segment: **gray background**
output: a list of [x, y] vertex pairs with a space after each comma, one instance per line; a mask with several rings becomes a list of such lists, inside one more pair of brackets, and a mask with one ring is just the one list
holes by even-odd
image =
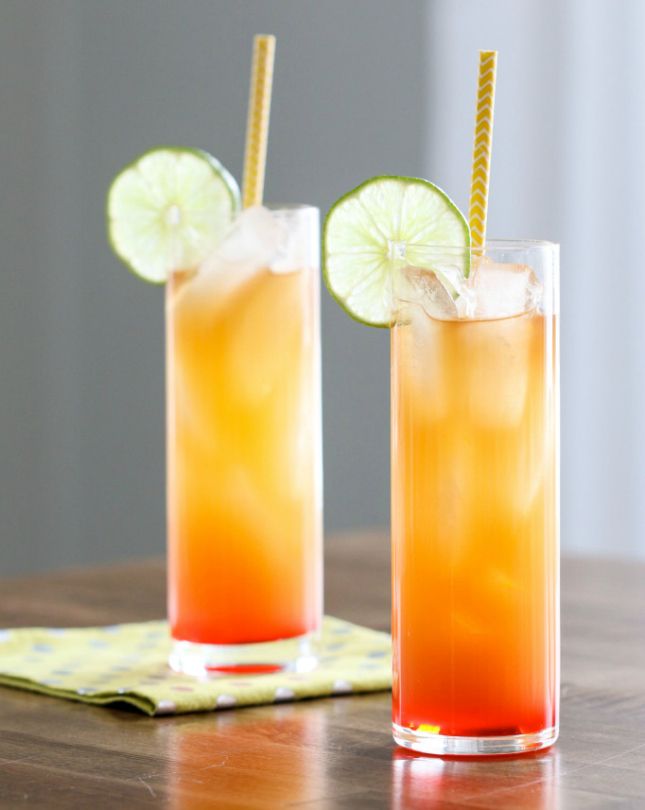
[[[103, 197], [114, 172], [140, 152], [158, 143], [198, 145], [211, 151], [240, 178], [252, 34], [274, 32], [278, 41], [266, 192], [270, 201], [309, 202], [325, 209], [340, 195], [370, 175], [392, 173], [429, 176], [466, 208], [478, 48], [499, 48], [500, 58], [489, 234], [493, 236], [536, 236], [563, 242], [563, 544], [571, 551], [645, 555], [643, 327], [639, 311], [645, 298], [641, 246], [645, 207], [645, 55], [645, 10], [638, 0], [534, 0], [396, 2], [381, 0], [239, 0], [0, 0], [0, 239], [0, 574], [158, 553], [164, 548], [163, 367], [163, 293], [132, 278], [113, 258], [104, 240]], [[388, 335], [354, 323], [323, 295], [323, 357], [326, 525], [331, 530], [388, 523]]]

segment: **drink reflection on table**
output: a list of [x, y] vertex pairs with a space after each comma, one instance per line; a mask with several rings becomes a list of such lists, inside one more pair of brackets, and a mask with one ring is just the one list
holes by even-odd
[[174, 810], [202, 810], [206, 807], [251, 806], [259, 808], [272, 808], [323, 799], [327, 785], [325, 760], [319, 753], [326, 748], [328, 708], [323, 704], [277, 706], [221, 713], [217, 715], [195, 715], [181, 719], [177, 718], [163, 728], [162, 732], [166, 738], [168, 807]]
[[513, 810], [521, 806], [525, 810], [558, 810], [557, 779], [559, 771], [559, 754], [557, 750], [513, 757], [498, 757], [478, 760], [424, 756], [399, 748], [392, 752], [392, 788], [391, 807], [395, 810], [428, 810], [435, 807], [454, 806], [476, 797], [482, 802], [476, 806]]

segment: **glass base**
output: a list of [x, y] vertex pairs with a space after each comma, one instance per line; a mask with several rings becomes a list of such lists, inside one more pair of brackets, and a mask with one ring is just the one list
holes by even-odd
[[234, 645], [216, 645], [174, 640], [169, 659], [169, 665], [174, 671], [198, 677], [218, 677], [234, 674], [244, 675], [269, 674], [285, 671], [298, 672], [309, 672], [318, 666], [317, 645], [319, 634], [314, 632], [294, 638], [268, 642]]
[[416, 752], [440, 756], [483, 756], [526, 753], [549, 747], [556, 742], [559, 730], [557, 726], [545, 729], [537, 733], [493, 736], [452, 736], [412, 730], [393, 723], [393, 738], [398, 745]]

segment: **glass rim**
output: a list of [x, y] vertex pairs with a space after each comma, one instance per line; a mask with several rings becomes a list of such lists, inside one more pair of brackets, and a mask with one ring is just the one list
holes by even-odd
[[483, 247], [449, 244], [410, 242], [391, 240], [387, 240], [388, 252], [384, 253], [382, 245], [376, 245], [366, 248], [361, 245], [343, 252], [348, 256], [369, 256], [382, 257], [386, 256], [390, 259], [396, 259], [404, 264], [408, 255], [414, 254], [418, 259], [420, 255], [438, 255], [442, 253], [448, 255], [457, 255], [466, 253], [479, 255], [491, 252], [524, 253], [531, 251], [547, 251], [559, 257], [560, 247], [559, 243], [547, 240], [533, 239], [489, 239]]
[[[560, 248], [560, 243], [549, 240], [526, 238], [513, 239], [501, 238], [495, 238], [486, 241], [485, 247], [497, 248], [511, 250], [524, 250], [534, 248]], [[471, 250], [476, 249], [471, 246]]]
[[[259, 205], [273, 212], [286, 211], [290, 212], [293, 211], [314, 211], [320, 213], [320, 208], [314, 205], [305, 203], [271, 203], [263, 202]], [[243, 209], [238, 213], [242, 213]]]
[[559, 248], [560, 244], [554, 241], [537, 239], [522, 238], [518, 239], [494, 238], [486, 241], [483, 247], [459, 245], [449, 245], [437, 243], [402, 243], [406, 248], [423, 249], [429, 249], [435, 251], [445, 250], [450, 251], [465, 251], [476, 252], [489, 249], [525, 251], [532, 249], [548, 249]]

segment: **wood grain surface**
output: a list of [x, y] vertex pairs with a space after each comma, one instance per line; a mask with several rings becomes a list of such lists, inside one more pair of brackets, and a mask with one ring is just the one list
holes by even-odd
[[[473, 761], [413, 756], [392, 745], [389, 726], [390, 697], [387, 693], [156, 719], [121, 710], [96, 708], [0, 687], [0, 808], [167, 808], [171, 810], [205, 810], [209, 808], [336, 808], [358, 810], [365, 808], [495, 808], [499, 810], [611, 810], [615, 808], [645, 808], [645, 564], [579, 558], [563, 562], [563, 656], [562, 731], [559, 744], [550, 751], [523, 757]], [[164, 612], [164, 567], [162, 561], [146, 561], [0, 581], [0, 626], [84, 625], [159, 618]], [[388, 627], [389, 597], [388, 542], [383, 532], [365, 532], [331, 537], [327, 544], [326, 611], [382, 630]]]

